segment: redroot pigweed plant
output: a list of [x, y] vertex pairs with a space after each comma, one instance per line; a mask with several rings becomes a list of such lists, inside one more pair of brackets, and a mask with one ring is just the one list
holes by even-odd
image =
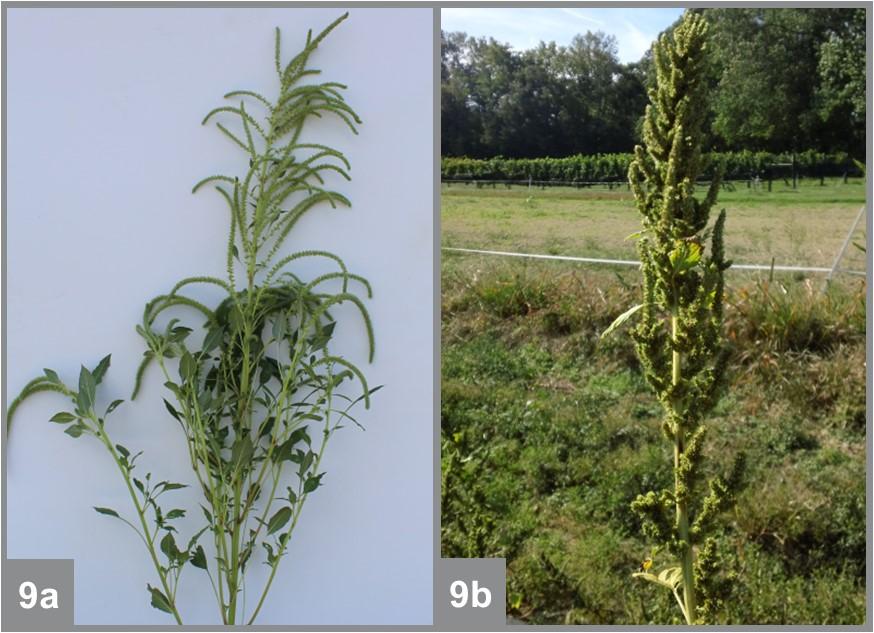
[[[715, 405], [723, 382], [726, 356], [722, 343], [724, 272], [729, 266], [723, 250], [724, 209], [708, 230], [709, 213], [717, 198], [720, 181], [718, 169], [703, 200], [694, 198], [695, 182], [702, 170], [701, 129], [706, 107], [704, 76], [707, 25], [701, 16], [688, 11], [672, 35], [664, 35], [653, 45], [656, 86], [651, 92], [644, 122], [645, 150], [638, 145], [628, 175], [643, 224], [638, 243], [643, 279], [643, 302], [618, 318], [608, 332], [639, 310], [640, 321], [632, 333], [646, 378], [665, 410], [662, 430], [674, 447], [674, 487], [638, 496], [631, 507], [642, 516], [644, 532], [658, 543], [636, 576], [671, 590], [688, 624], [710, 620], [729, 590], [732, 578], [720, 556], [716, 538], [707, 534], [718, 514], [732, 503], [742, 468], [742, 458], [736, 459], [730, 476], [711, 479], [707, 495], [698, 494], [705, 430], [703, 420]], [[662, 568], [653, 559], [662, 548], [676, 559]], [[705, 241], [710, 232], [710, 255], [705, 255]]]
[[[135, 531], [149, 553], [158, 580], [147, 586], [152, 606], [182, 621], [176, 597], [182, 570], [189, 565], [208, 574], [224, 624], [253, 623], [260, 612], [308, 496], [320, 487], [324, 474], [319, 467], [332, 434], [353, 419], [349, 411], [362, 400], [367, 407], [372, 392], [358, 367], [328, 350], [336, 324], [330, 309], [342, 303], [353, 303], [363, 316], [372, 361], [374, 339], [370, 320], [362, 300], [352, 291], [355, 284], [371, 296], [368, 281], [349, 272], [339, 256], [315, 249], [282, 256], [281, 246], [300, 218], [319, 203], [350, 206], [345, 196], [325, 188], [324, 173], [335, 172], [348, 179], [349, 164], [339, 150], [299, 140], [305, 124], [312, 117], [337, 116], [355, 133], [360, 120], [344, 100], [342, 83], [301, 83], [320, 72], [306, 66], [317, 46], [347, 15], [342, 16], [314, 37], [309, 31], [304, 49], [283, 67], [280, 62], [280, 34], [276, 31], [275, 66], [281, 88], [275, 102], [247, 89], [226, 94], [236, 104], [215, 108], [203, 122], [226, 117], [236, 120], [236, 132], [219, 120], [216, 127], [245, 154], [249, 167], [241, 177], [215, 175], [198, 182], [193, 191], [212, 184], [227, 204], [230, 220], [226, 257], [227, 279], [202, 276], [187, 278], [146, 304], [142, 323], [136, 327], [147, 348], [137, 374], [132, 398], [137, 397], [145, 371], [156, 364], [167, 390], [166, 409], [180, 424], [187, 446], [194, 480], [202, 492], [204, 527], [183, 541], [173, 523], [187, 514], [185, 509], [165, 506], [167, 494], [185, 485], [139, 473], [138, 453], [111, 440], [108, 418], [123, 401], [115, 400], [100, 414], [96, 408], [97, 390], [110, 365], [109, 355], [91, 370], [82, 367], [76, 387], [66, 385], [53, 370], [27, 384], [8, 410], [8, 422], [24, 398], [49, 390], [70, 397], [73, 410], [57, 413], [50, 421], [65, 425], [70, 437], [91, 436], [104, 445], [129, 491], [133, 513], [98, 506], [95, 511], [122, 521]], [[246, 570], [255, 562], [268, 564], [270, 573], [249, 614], [241, 604]], [[337, 268], [306, 282], [288, 268], [304, 258], [322, 258]], [[182, 292], [196, 284], [214, 285], [227, 295], [216, 307], [209, 307]], [[191, 312], [202, 321], [190, 327], [175, 317], [160, 328], [158, 319], [169, 311]], [[361, 397], [351, 399], [340, 386], [347, 379], [361, 384]], [[213, 537], [206, 548], [199, 543], [203, 536]], [[204, 336], [191, 336], [199, 326]]]

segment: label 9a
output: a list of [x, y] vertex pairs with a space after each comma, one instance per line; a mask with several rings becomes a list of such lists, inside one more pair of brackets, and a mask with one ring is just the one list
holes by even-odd
[[30, 581], [20, 583], [18, 592], [20, 597], [19, 604], [23, 609], [29, 610], [38, 607], [42, 609], [58, 609], [58, 593], [56, 589], [52, 588], [47, 588], [39, 590], [34, 582]]

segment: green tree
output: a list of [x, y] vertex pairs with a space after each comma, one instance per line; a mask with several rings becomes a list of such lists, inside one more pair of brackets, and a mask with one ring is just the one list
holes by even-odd
[[480, 155], [474, 141], [480, 136], [481, 123], [477, 112], [469, 106], [469, 67], [463, 63], [463, 53], [466, 46], [467, 36], [463, 33], [446, 33], [441, 31], [441, 154], [449, 156]]
[[544, 42], [530, 50], [519, 52], [492, 39], [471, 38], [462, 33], [442, 33], [441, 97], [442, 147], [444, 155], [483, 157], [502, 155], [510, 157], [566, 156], [571, 154], [628, 151], [634, 143], [636, 119], [645, 102], [645, 92], [639, 67], [622, 65], [617, 59], [616, 40], [601, 33], [588, 33], [575, 37], [570, 47]]
[[[776, 151], [793, 151], [813, 148], [823, 151], [853, 149], [864, 143], [864, 129], [851, 129], [834, 114], [847, 112], [846, 104], [860, 102], [864, 111], [864, 16], [860, 24], [851, 9], [721, 8], [703, 10], [703, 15], [712, 24], [713, 60], [709, 73], [714, 87], [712, 103], [714, 133], [725, 148]], [[857, 58], [853, 63], [854, 52], [861, 61], [861, 84]]]
[[[839, 17], [826, 33], [826, 38], [819, 46], [818, 72], [819, 82], [815, 95], [820, 115], [835, 138], [832, 144], [861, 157], [865, 156], [866, 72], [866, 9], [860, 8], [840, 12]], [[846, 141], [848, 136], [850, 141], [846, 147], [841, 147], [841, 140]]]

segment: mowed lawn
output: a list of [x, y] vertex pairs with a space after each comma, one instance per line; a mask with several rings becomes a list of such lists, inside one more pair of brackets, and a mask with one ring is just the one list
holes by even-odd
[[[450, 186], [443, 184], [441, 210], [443, 246], [557, 255], [636, 259], [635, 241], [626, 238], [640, 229], [640, 220], [631, 194], [626, 187], [556, 188], [496, 187], [454, 183]], [[860, 209], [865, 203], [865, 187], [863, 179], [851, 179], [847, 184], [836, 178], [820, 186], [819, 181], [802, 181], [797, 190], [776, 181], [770, 193], [765, 186], [755, 190], [739, 182], [721, 191], [717, 207], [727, 210], [726, 248], [729, 257], [737, 263], [770, 265], [772, 258], [776, 264], [830, 267]], [[842, 267], [864, 270], [865, 258], [861, 249], [850, 246]], [[852, 240], [861, 244], [865, 241], [866, 222], [863, 218]]]

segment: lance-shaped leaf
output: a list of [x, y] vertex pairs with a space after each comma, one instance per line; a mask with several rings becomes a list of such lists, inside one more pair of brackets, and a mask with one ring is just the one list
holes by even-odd
[[617, 317], [605, 331], [601, 334], [601, 338], [605, 338], [621, 326], [638, 311], [643, 307], [643, 304], [638, 304], [623, 313]]

